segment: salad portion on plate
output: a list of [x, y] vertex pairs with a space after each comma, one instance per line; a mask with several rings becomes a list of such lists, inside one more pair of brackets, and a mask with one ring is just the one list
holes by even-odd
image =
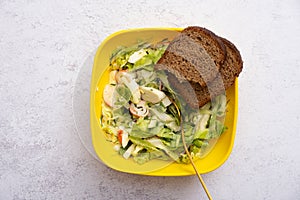
[[132, 159], [139, 164], [143, 164], [154, 159], [173, 161], [180, 163], [189, 163], [190, 161], [184, 149], [181, 131], [183, 130], [186, 144], [193, 159], [201, 158], [208, 154], [220, 136], [226, 129], [224, 122], [226, 111], [226, 96], [222, 94], [216, 97], [210, 102], [199, 109], [192, 109], [186, 103], [172, 87], [168, 81], [166, 72], [158, 70], [154, 70], [154, 65], [158, 61], [165, 51], [168, 45], [168, 40], [163, 40], [155, 44], [141, 42], [135, 45], [127, 47], [120, 47], [113, 52], [110, 59], [109, 74], [109, 83], [104, 87], [103, 94], [103, 101], [101, 107], [100, 125], [105, 135], [106, 140], [112, 143], [111, 147], [125, 159]]

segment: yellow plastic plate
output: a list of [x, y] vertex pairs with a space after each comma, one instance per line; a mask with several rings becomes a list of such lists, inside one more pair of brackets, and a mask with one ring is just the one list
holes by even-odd
[[[105, 140], [105, 136], [100, 126], [100, 119], [102, 99], [102, 92], [105, 85], [108, 81], [108, 76], [107, 69], [109, 65], [109, 59], [113, 50], [120, 46], [128, 46], [136, 44], [139, 41], [157, 42], [166, 38], [173, 39], [182, 29], [180, 28], [142, 28], [136, 29], [123, 30], [115, 33], [106, 38], [99, 47], [95, 56], [91, 80], [90, 109], [90, 121], [92, 141], [96, 153], [102, 162], [108, 166], [116, 170], [128, 173], [157, 176], [180, 176], [193, 175], [196, 173], [190, 164], [167, 163], [163, 161], [155, 160], [151, 161], [146, 164], [142, 165], [137, 164], [131, 159], [126, 160], [113, 149], [113, 144]], [[229, 100], [228, 107], [228, 111], [226, 115], [225, 124], [228, 128], [228, 130], [222, 134], [214, 147], [208, 155], [202, 159], [197, 160], [195, 163], [200, 173], [207, 173], [216, 169], [222, 165], [226, 161], [230, 154], [233, 146], [235, 136], [237, 116], [237, 109], [238, 97], [237, 93], [238, 89], [238, 82], [236, 78], [235, 84], [226, 91], [227, 100]]]

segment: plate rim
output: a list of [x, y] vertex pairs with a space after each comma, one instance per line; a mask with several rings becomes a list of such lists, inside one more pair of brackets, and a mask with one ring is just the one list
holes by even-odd
[[[177, 31], [179, 32], [183, 30], [183, 28], [169, 27], [150, 27], [146, 28], [133, 28], [120, 30], [113, 33], [106, 37], [101, 43], [96, 52], [94, 59], [93, 67], [91, 76], [90, 89], [90, 127], [93, 147], [98, 157], [104, 164], [113, 169], [119, 171], [127, 173], [134, 174], [153, 176], [186, 176], [195, 175], [195, 170], [189, 171], [184, 171], [181, 173], [167, 172], [169, 173], [161, 172], [164, 170], [160, 169], [155, 171], [147, 172], [138, 172], [121, 170], [114, 166], [112, 166], [103, 161], [97, 152], [95, 148], [95, 142], [93, 130], [93, 126], [95, 122], [95, 113], [93, 108], [95, 103], [94, 99], [95, 95], [95, 90], [97, 86], [98, 80], [94, 81], [95, 69], [96, 67], [97, 57], [101, 51], [105, 44], [113, 38], [121, 34], [139, 31], [153, 31], [157, 30], [159, 31], [164, 30]], [[229, 157], [232, 151], [234, 143], [236, 132], [237, 119], [238, 111], [238, 78], [236, 78], [233, 86], [234, 88], [234, 101], [235, 103], [233, 107], [233, 123], [230, 144], [228, 150], [223, 158], [215, 166], [210, 168], [206, 168], [206, 170], [201, 170], [202, 174], [210, 172], [215, 170], [224, 164]]]

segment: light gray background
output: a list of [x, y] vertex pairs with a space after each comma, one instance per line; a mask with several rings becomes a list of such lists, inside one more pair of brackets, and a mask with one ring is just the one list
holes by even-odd
[[[274, 0], [258, 1], [182, 1], [95, 1], [40, 1], [30, 0], [24, 1], [0, 0], [0, 154], [0, 200], [15, 199], [175, 199], [206, 199], [204, 192], [195, 176], [183, 177], [149, 177], [126, 174], [109, 169], [92, 157], [82, 144], [75, 128], [72, 109], [72, 97], [77, 77], [83, 69], [88, 74], [85, 61], [99, 45], [104, 38], [117, 30], [138, 27], [185, 27], [189, 25], [203, 26], [234, 42], [241, 52], [244, 62], [244, 68], [239, 79], [239, 113], [235, 144], [231, 155], [225, 164], [218, 169], [202, 176], [215, 200], [255, 200], [300, 199], [300, 118], [300, 4], [299, 0], [278, 1]], [[84, 98], [88, 93], [89, 80], [80, 82]], [[78, 112], [86, 112], [85, 106], [76, 108]], [[78, 125], [79, 131], [85, 128], [81, 121]]]

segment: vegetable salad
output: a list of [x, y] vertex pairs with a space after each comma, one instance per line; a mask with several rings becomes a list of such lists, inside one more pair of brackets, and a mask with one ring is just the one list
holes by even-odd
[[100, 120], [103, 131], [104, 130], [107, 140], [113, 144], [113, 148], [125, 159], [132, 159], [141, 165], [153, 159], [172, 160], [182, 163], [190, 163], [184, 149], [182, 141], [181, 131], [184, 131], [185, 139], [187, 145], [190, 153], [194, 159], [202, 157], [212, 144], [209, 142], [218, 138], [226, 129], [223, 123], [226, 109], [226, 96], [221, 94], [198, 110], [189, 108], [186, 104], [172, 88], [167, 79], [167, 75], [162, 71], [155, 71], [154, 66], [166, 50], [168, 43], [167, 39], [156, 44], [152, 44], [141, 42], [136, 45], [129, 47], [120, 47], [111, 56], [109, 69], [110, 71], [109, 83], [104, 87], [101, 119]]

